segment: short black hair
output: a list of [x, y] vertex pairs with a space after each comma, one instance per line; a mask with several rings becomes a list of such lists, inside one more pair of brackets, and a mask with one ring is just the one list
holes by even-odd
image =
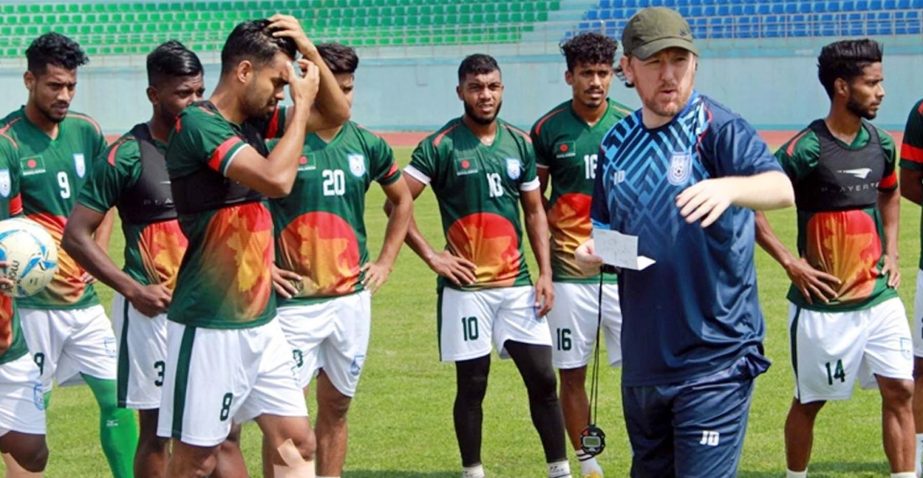
[[77, 42], [64, 35], [54, 32], [48, 32], [34, 39], [26, 51], [28, 71], [36, 75], [44, 74], [49, 64], [64, 68], [68, 70], [73, 70], [80, 66], [85, 65], [89, 60], [85, 53]]
[[473, 54], [466, 57], [461, 63], [458, 69], [458, 79], [459, 83], [463, 82], [466, 75], [471, 74], [486, 74], [495, 71], [500, 71], [500, 67], [492, 56], [485, 54]]
[[221, 55], [222, 67], [221, 71], [222, 75], [229, 72], [242, 61], [247, 60], [251, 61], [256, 67], [260, 67], [271, 62], [276, 53], [281, 51], [294, 60], [297, 50], [293, 39], [286, 37], [276, 37], [272, 35], [273, 30], [269, 28], [270, 21], [266, 19], [244, 21], [237, 25], [228, 37], [222, 49]]
[[203, 73], [203, 68], [198, 56], [177, 40], [170, 40], [156, 47], [147, 57], [146, 64], [149, 86], [157, 85], [171, 78], [180, 77], [196, 76]]
[[831, 99], [834, 95], [834, 83], [837, 78], [841, 78], [849, 83], [857, 77], [862, 75], [864, 69], [871, 64], [882, 62], [883, 50], [880, 44], [873, 40], [867, 38], [858, 40], [845, 40], [834, 42], [823, 47], [818, 58], [818, 78]]
[[348, 46], [334, 42], [316, 44], [318, 52], [333, 74], [353, 74], [357, 70], [359, 63], [359, 59], [354, 49]]
[[583, 32], [560, 44], [561, 51], [565, 57], [567, 66], [567, 70], [572, 72], [575, 67], [580, 64], [603, 64], [612, 65], [615, 60], [615, 54], [619, 44], [614, 40], [605, 35], [595, 32]]

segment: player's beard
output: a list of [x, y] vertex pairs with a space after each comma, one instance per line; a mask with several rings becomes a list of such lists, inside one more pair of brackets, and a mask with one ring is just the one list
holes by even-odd
[[52, 106], [53, 107], [62, 103], [56, 102], [47, 108], [39, 107], [37, 108], [42, 115], [49, 121], [56, 124], [62, 122], [66, 117], [69, 110], [69, 105], [66, 105], [63, 110], [63, 112], [60, 116], [53, 112]]
[[502, 101], [499, 101], [492, 115], [489, 117], [480, 116], [473, 107], [466, 102], [464, 102], [464, 107], [466, 116], [476, 123], [482, 125], [489, 125], [493, 123], [496, 119], [499, 113], [502, 106]]
[[848, 111], [861, 118], [869, 120], [873, 119], [877, 116], [877, 112], [871, 110], [871, 108], [863, 108], [860, 103], [851, 96], [850, 97], [847, 102], [846, 107]]

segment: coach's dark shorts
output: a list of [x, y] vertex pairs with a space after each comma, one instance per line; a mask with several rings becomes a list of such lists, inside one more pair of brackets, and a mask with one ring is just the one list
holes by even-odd
[[758, 354], [740, 358], [732, 366], [710, 375], [674, 385], [652, 386], [623, 386], [623, 411], [633, 452], [631, 476], [636, 478], [695, 477], [719, 478], [735, 476], [744, 439], [754, 378], [768, 369], [769, 361]]

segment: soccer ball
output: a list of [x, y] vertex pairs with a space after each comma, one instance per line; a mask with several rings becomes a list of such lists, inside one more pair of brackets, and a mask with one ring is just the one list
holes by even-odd
[[13, 218], [0, 221], [0, 259], [8, 263], [6, 268], [0, 268], [0, 277], [5, 277], [13, 282], [12, 288], [0, 288], [1, 293], [15, 297], [25, 297], [33, 295], [42, 290], [52, 279], [58, 266], [57, 248], [50, 234], [39, 223], [23, 218]]

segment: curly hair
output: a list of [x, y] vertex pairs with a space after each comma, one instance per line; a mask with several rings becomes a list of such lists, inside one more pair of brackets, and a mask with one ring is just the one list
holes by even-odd
[[583, 32], [560, 44], [560, 49], [565, 57], [568, 71], [573, 71], [574, 68], [580, 64], [607, 64], [612, 65], [615, 60], [615, 54], [618, 47], [618, 42], [598, 32]]
[[77, 42], [64, 35], [54, 32], [48, 32], [34, 39], [26, 51], [28, 71], [35, 75], [40, 75], [44, 74], [49, 64], [72, 70], [89, 62], [88, 58]]

